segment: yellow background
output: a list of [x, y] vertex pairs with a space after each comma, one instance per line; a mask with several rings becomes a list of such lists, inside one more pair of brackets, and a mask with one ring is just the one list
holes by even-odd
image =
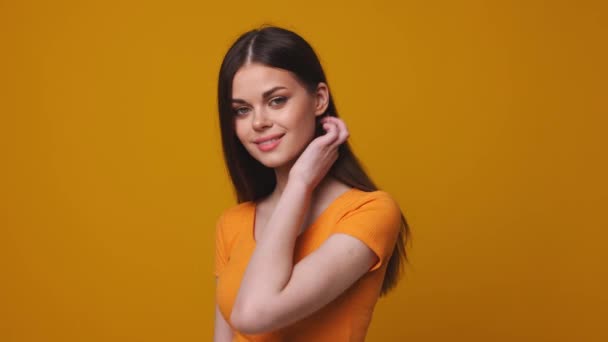
[[223, 54], [240, 33], [268, 22], [300, 32], [319, 53], [341, 114], [351, 131], [350, 142], [375, 181], [399, 201], [413, 229], [412, 264], [398, 289], [378, 302], [368, 341], [608, 341], [607, 198], [607, 10], [601, 1], [442, 1], [391, 2], [261, 1], [137, 1], [6, 1], [0, 1], [0, 121], [1, 133], [0, 337], [1, 341], [211, 341], [214, 307], [213, 247], [214, 223], [221, 210], [235, 203], [222, 159], [215, 97], [218, 70]]

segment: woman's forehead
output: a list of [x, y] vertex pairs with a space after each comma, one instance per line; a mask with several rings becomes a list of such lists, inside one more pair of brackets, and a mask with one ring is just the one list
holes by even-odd
[[293, 89], [300, 86], [292, 73], [286, 70], [258, 64], [252, 64], [244, 66], [238, 70], [233, 79], [232, 92], [232, 98], [246, 99], [261, 98], [263, 93], [270, 89], [277, 87], [284, 87], [288, 89]]

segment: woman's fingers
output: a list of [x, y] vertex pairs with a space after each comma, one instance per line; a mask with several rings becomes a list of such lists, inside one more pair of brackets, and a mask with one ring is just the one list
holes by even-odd
[[335, 141], [339, 139], [339, 128], [337, 124], [333, 122], [330, 122], [326, 120], [322, 120], [322, 127], [326, 130], [326, 134], [318, 138], [322, 144], [328, 146], [335, 142]]
[[336, 140], [332, 141], [333, 145], [333, 147], [336, 147], [341, 144], [345, 142], [349, 136], [349, 133], [344, 122], [336, 117], [330, 117], [332, 116], [325, 118], [327, 120], [324, 122], [330, 122], [336, 125], [336, 126], [338, 133], [338, 137]]

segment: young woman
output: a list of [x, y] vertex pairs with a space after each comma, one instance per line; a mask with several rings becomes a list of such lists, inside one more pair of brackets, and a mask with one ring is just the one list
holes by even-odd
[[225, 210], [217, 220], [215, 273], [217, 278], [215, 341], [364, 341], [377, 299], [396, 285], [406, 256], [405, 246], [410, 234], [408, 226], [398, 204], [388, 193], [378, 189], [366, 174], [347, 143], [349, 133], [344, 122], [338, 116], [323, 69], [312, 47], [296, 33], [285, 29], [269, 26], [243, 33], [227, 51], [219, 72], [218, 101], [224, 156], [239, 204]]

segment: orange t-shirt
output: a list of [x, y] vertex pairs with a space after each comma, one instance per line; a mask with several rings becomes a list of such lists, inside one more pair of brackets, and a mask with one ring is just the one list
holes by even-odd
[[379, 191], [367, 192], [353, 188], [343, 193], [332, 202], [303, 233], [297, 237], [294, 250], [294, 265], [316, 249], [333, 233], [344, 233], [358, 238], [377, 254], [379, 261], [348, 289], [327, 305], [302, 320], [272, 332], [253, 335], [242, 334], [233, 327], [229, 319], [244, 273], [255, 247], [254, 233], [255, 203], [251, 201], [241, 203], [224, 211], [217, 221], [216, 234], [215, 274], [218, 278], [216, 298], [221, 314], [232, 328], [235, 337], [232, 341], [313, 341], [317, 342], [364, 341], [381, 288], [387, 265], [395, 246], [401, 225], [401, 213], [399, 205], [387, 192]]

